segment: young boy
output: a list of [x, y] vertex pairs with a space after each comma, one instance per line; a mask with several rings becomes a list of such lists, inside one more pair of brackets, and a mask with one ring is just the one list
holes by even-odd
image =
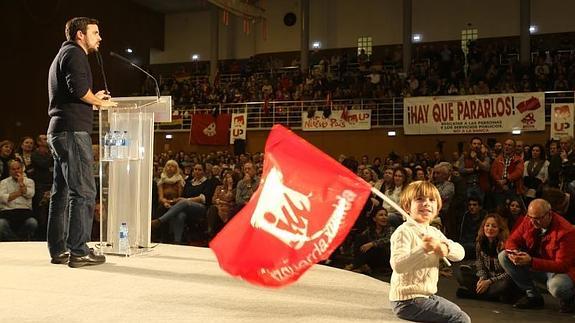
[[399, 318], [412, 321], [437, 322], [471, 322], [470, 317], [455, 304], [437, 295], [438, 269], [439, 263], [443, 257], [453, 261], [459, 261], [463, 259], [465, 254], [464, 249], [461, 245], [446, 238], [440, 231], [428, 224], [437, 216], [442, 204], [439, 192], [435, 186], [427, 181], [417, 181], [411, 183], [402, 193], [400, 197], [400, 206], [408, 213], [410, 218], [396, 229], [391, 238], [391, 251], [390, 264], [393, 270], [389, 297], [394, 312]]

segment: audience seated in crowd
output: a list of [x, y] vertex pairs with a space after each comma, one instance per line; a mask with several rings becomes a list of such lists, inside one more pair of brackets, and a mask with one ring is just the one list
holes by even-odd
[[354, 243], [354, 259], [352, 263], [347, 265], [345, 269], [368, 274], [375, 270], [390, 272], [391, 270], [389, 263], [390, 255], [390, 238], [395, 228], [390, 225], [387, 220], [387, 210], [380, 206], [373, 208], [371, 215], [371, 222], [365, 230], [359, 236]]
[[0, 241], [32, 240], [38, 225], [37, 220], [34, 218], [32, 210], [32, 199], [34, 195], [34, 182], [25, 176], [21, 162], [17, 160], [12, 160], [8, 163], [9, 171], [9, 177], [0, 182]]
[[173, 241], [178, 244], [186, 243], [187, 238], [184, 233], [189, 224], [193, 223], [200, 226], [206, 222], [206, 207], [211, 201], [213, 193], [210, 189], [210, 184], [207, 179], [204, 172], [204, 164], [198, 163], [193, 166], [193, 176], [186, 180], [182, 196], [175, 205], [172, 206], [167, 212], [157, 219], [152, 220], [152, 229], [158, 229], [164, 223], [169, 223], [170, 230], [173, 235]]
[[503, 269], [498, 260], [498, 253], [504, 249], [505, 242], [509, 234], [505, 221], [502, 217], [494, 213], [490, 213], [485, 216], [478, 230], [475, 245], [476, 262], [472, 265], [463, 265], [459, 266], [456, 276], [461, 287], [457, 291], [457, 297], [464, 298], [475, 298], [485, 300], [500, 301], [509, 302], [513, 300], [513, 292], [514, 288], [513, 283], [509, 275]]

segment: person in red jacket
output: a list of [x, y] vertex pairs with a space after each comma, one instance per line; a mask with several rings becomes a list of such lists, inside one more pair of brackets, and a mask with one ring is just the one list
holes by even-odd
[[534, 280], [546, 283], [547, 288], [552, 296], [559, 299], [560, 305], [560, 312], [571, 313], [575, 310], [575, 294], [574, 290], [575, 270], [575, 227], [561, 216], [552, 210], [549, 202], [542, 199], [535, 199], [529, 205], [525, 219], [507, 240], [504, 251], [499, 254], [499, 261], [503, 268], [508, 273], [519, 288], [525, 291], [526, 296], [513, 305], [517, 308], [526, 309], [542, 308], [545, 303], [534, 284]]

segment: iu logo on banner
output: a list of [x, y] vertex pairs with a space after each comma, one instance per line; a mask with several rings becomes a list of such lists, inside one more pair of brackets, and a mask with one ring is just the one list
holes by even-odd
[[194, 114], [192, 117], [192, 124], [190, 132], [190, 144], [209, 145], [225, 145], [228, 143], [230, 123], [231, 123], [231, 116], [228, 114], [221, 114], [214, 116], [211, 114]]
[[314, 264], [327, 258], [344, 239], [357, 218], [370, 193], [370, 185], [327, 155], [282, 126], [275, 125], [266, 142], [262, 181], [247, 205], [234, 217], [210, 243], [210, 247], [215, 253], [222, 268], [233, 276], [238, 276], [252, 283], [270, 287], [284, 286], [295, 281]]

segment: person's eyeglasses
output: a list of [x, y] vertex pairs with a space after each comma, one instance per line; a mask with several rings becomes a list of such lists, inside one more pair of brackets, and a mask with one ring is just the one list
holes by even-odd
[[531, 221], [537, 223], [541, 223], [549, 214], [550, 216], [550, 211], [548, 211], [545, 215], [537, 217], [533, 217], [529, 215], [526, 216], [531, 220]]

